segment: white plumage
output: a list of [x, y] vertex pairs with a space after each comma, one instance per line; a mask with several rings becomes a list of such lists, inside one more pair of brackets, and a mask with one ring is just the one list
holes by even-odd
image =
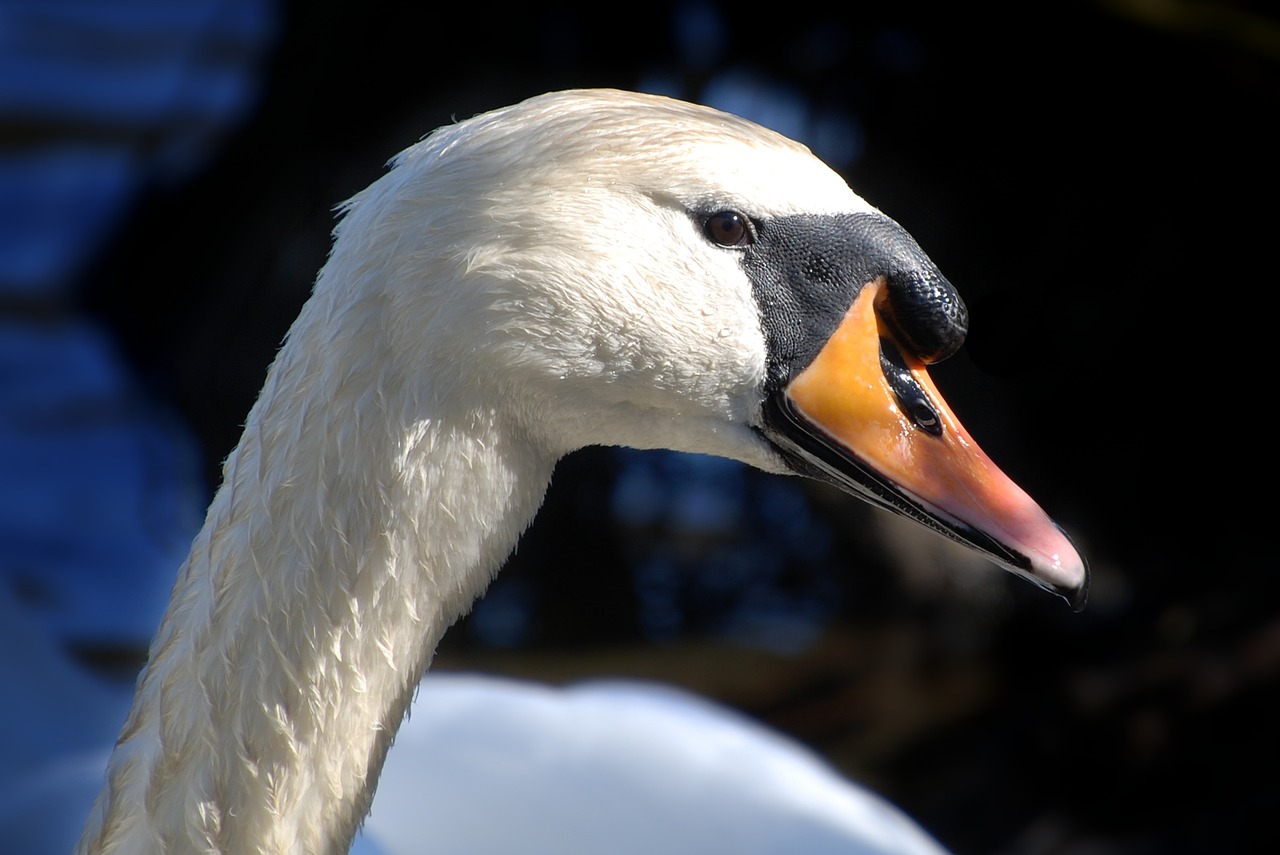
[[[712, 703], [666, 686], [629, 682], [590, 683], [562, 689], [473, 675], [437, 674], [428, 677], [390, 756], [364, 834], [391, 855], [436, 851], [458, 855], [561, 855], [572, 852], [618, 855], [703, 855], [714, 852], [755, 855], [945, 855], [941, 847], [897, 809], [877, 795], [846, 780], [804, 747]], [[423, 774], [434, 765], [448, 774]]]
[[[976, 450], [924, 378], [922, 361], [904, 342], [932, 332], [899, 308], [903, 276], [946, 285], [915, 245], [801, 146], [735, 117], [666, 99], [616, 92], [573, 92], [548, 95], [439, 130], [398, 157], [389, 173], [347, 203], [331, 254], [269, 374], [178, 581], [79, 852], [344, 852], [367, 811], [383, 760], [440, 636], [485, 588], [540, 505], [556, 459], [586, 444], [615, 444], [717, 454], [771, 471], [819, 474], [916, 515], [1056, 590], [1082, 590], [1084, 565], [1029, 498], [993, 475], [1000, 500], [976, 499], [976, 517], [923, 481], [890, 500], [853, 482], [842, 427], [823, 428], [823, 398], [811, 391], [780, 407], [795, 424], [772, 421], [765, 405], [791, 389], [783, 381], [803, 370], [812, 391], [831, 385], [803, 367], [833, 327], [870, 329], [857, 364], [875, 365], [882, 346], [906, 359], [893, 394], [875, 366], [873, 386], [890, 429], [878, 440], [891, 454], [946, 442], [971, 455]], [[798, 282], [820, 298], [797, 338], [775, 323], [812, 310], [788, 289]], [[838, 224], [870, 225], [869, 238], [850, 246], [831, 230]], [[827, 240], [840, 242], [840, 257], [824, 257]]]
[[[695, 855], [722, 850], [741, 855], [890, 855], [942, 855], [942, 850], [905, 816], [878, 796], [843, 778], [803, 747], [715, 704], [667, 686], [618, 681], [559, 688], [495, 677], [449, 673], [427, 676], [389, 757], [371, 813], [355, 844], [352, 855], [510, 855], [585, 853]], [[28, 855], [63, 855], [73, 849], [81, 822], [98, 788], [115, 729], [129, 707], [127, 694], [84, 673], [64, 658], [0, 587], [0, 650], [0, 685], [7, 687], [0, 729], [0, 836], [6, 851]]]
[[[711, 702], [663, 685], [614, 681], [559, 688], [487, 676], [447, 673], [425, 677], [384, 771], [369, 819], [357, 837], [351, 855], [510, 855], [583, 853], [695, 855], [724, 850], [740, 855], [943, 855], [943, 851], [906, 816], [878, 796], [846, 780], [803, 747]], [[128, 708], [129, 695], [84, 673], [61, 656], [49, 639], [0, 589], [0, 675], [7, 697], [0, 718], [0, 835], [6, 851], [28, 855], [63, 855], [73, 849], [81, 822], [98, 788], [115, 729]]]

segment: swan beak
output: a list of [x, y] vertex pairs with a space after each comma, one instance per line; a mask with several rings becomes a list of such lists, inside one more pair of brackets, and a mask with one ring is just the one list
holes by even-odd
[[822, 476], [878, 505], [910, 517], [987, 555], [1001, 566], [1066, 599], [1078, 611], [1087, 599], [1088, 571], [1085, 562], [1061, 528], [979, 448], [944, 401], [921, 363], [903, 351], [875, 307], [884, 290], [883, 280], [874, 280], [863, 287], [854, 303], [816, 358], [773, 399], [787, 426], [788, 445]]

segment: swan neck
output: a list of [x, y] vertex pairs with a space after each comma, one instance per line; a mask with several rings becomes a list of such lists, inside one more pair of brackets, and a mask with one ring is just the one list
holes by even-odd
[[[555, 460], [504, 429], [497, 414], [461, 397], [415, 392], [394, 371], [393, 355], [376, 353], [355, 361], [338, 346], [310, 348], [306, 309], [271, 371], [241, 441], [224, 466], [224, 480], [180, 575], [108, 770], [107, 780], [78, 852], [345, 852], [370, 803], [383, 759], [441, 634], [487, 586], [542, 500]], [[408, 402], [392, 412], [385, 401]], [[333, 357], [316, 364], [317, 352]]]

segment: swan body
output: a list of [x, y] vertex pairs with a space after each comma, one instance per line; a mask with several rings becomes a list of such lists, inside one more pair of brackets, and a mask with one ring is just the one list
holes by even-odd
[[472, 674], [436, 673], [424, 678], [413, 712], [398, 735], [362, 836], [377, 842], [388, 855], [418, 855], [429, 838], [431, 851], [477, 855], [562, 855], [569, 852], [607, 852], [611, 855], [704, 855], [710, 851], [744, 855], [946, 855], [938, 843], [885, 799], [843, 778], [804, 747], [718, 705], [668, 686], [631, 681], [592, 682], [560, 688]]
[[609, 91], [552, 93], [440, 129], [398, 156], [386, 174], [345, 205], [331, 253], [273, 365], [174, 589], [80, 845], [79, 852], [345, 852], [368, 809], [384, 758], [441, 634], [478, 597], [533, 518], [558, 458], [589, 443], [663, 448], [731, 457], [769, 471], [822, 478], [963, 541], [1038, 584], [1079, 603], [1088, 580], [1082, 559], [1040, 509], [981, 454], [929, 381], [924, 366], [959, 347], [967, 319], [955, 292], [910, 237], [801, 146], [741, 119], [669, 99]]

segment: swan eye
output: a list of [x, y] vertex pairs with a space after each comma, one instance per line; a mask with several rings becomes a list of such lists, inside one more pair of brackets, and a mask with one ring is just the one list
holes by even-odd
[[711, 214], [704, 222], [704, 231], [709, 240], [721, 247], [745, 247], [754, 243], [754, 231], [747, 217], [735, 211], [727, 210]]

